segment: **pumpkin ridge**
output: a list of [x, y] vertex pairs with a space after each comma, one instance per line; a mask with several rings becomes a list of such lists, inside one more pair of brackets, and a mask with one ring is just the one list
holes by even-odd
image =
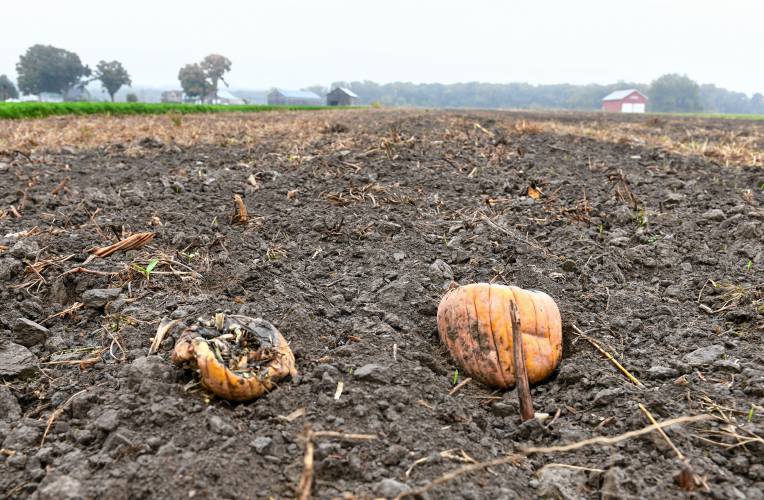
[[[474, 292], [470, 289], [470, 293], [466, 293], [465, 308], [466, 316], [468, 320], [468, 327], [474, 344], [472, 349], [470, 351], [471, 362], [475, 363], [478, 369], [480, 365], [482, 356], [481, 339], [476, 305]], [[480, 373], [480, 380], [485, 383], [489, 382], [487, 377], [483, 376], [483, 371], [479, 369], [475, 370], [475, 372]], [[470, 307], [471, 305], [473, 314], [470, 315]], [[469, 372], [474, 371], [466, 367], [465, 366]], [[474, 317], [474, 322], [470, 319]]]
[[[502, 314], [501, 316], [504, 323], [504, 330], [507, 336], [507, 344], [509, 347], [510, 353], [514, 347], [514, 342], [512, 333], [513, 329], [510, 321], [509, 320], [508, 314]], [[507, 379], [510, 385], [515, 385], [516, 381], [515, 374], [515, 370], [514, 363], [511, 363], [507, 368]], [[511, 299], [508, 296], [508, 300], [514, 300], [514, 295], [512, 292], [511, 287], [507, 287], [512, 295]]]
[[[518, 305], [518, 309], [519, 314], [517, 319], [520, 329], [520, 333], [519, 337], [523, 343], [523, 351], [525, 360], [527, 377], [530, 383], [534, 383], [535, 379], [533, 371], [533, 367], [536, 366], [535, 359], [537, 358], [533, 358], [532, 363], [528, 363], [531, 358], [531, 346], [536, 352], [537, 356], [540, 354], [535, 342], [526, 342], [524, 336], [523, 329], [524, 325], [527, 325], [528, 321], [523, 321], [522, 314], [519, 308], [519, 304], [517, 296], [517, 291], [523, 294], [523, 290], [516, 287], [509, 287], [516, 305]], [[536, 315], [535, 305], [531, 297], [530, 301], [533, 307], [533, 314]], [[538, 323], [537, 318], [534, 318], [534, 327], [537, 327]], [[533, 330], [528, 334], [532, 337], [534, 337]], [[517, 374], [515, 369], [515, 384], [517, 381]]]
[[504, 387], [508, 387], [508, 381], [502, 365], [501, 358], [499, 352], [499, 344], [496, 338], [496, 333], [494, 329], [493, 312], [493, 306], [492, 291], [493, 285], [489, 284], [488, 293], [488, 300], [489, 322], [494, 346], [494, 350], [496, 354], [496, 361], [498, 369], [500, 382]]

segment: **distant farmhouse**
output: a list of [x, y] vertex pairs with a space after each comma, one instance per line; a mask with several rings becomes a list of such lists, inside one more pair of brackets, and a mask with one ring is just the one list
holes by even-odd
[[179, 103], [183, 102], [183, 92], [179, 90], [171, 90], [169, 91], [163, 91], [161, 94], [161, 103]]
[[278, 89], [274, 89], [267, 95], [267, 101], [269, 105], [283, 105], [306, 106], [319, 106], [323, 104], [323, 100], [315, 93], [308, 91], [297, 91]]
[[355, 93], [348, 89], [343, 87], [337, 87], [326, 95], [326, 104], [329, 106], [347, 106], [356, 105], [359, 101], [359, 97]]
[[602, 99], [602, 110], [612, 112], [635, 113], [644, 113], [647, 100], [647, 97], [636, 89], [626, 89], [624, 90], [618, 90], [613, 92]]

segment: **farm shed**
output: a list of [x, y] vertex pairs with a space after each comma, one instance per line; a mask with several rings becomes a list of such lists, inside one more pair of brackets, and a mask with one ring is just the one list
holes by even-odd
[[647, 100], [647, 97], [636, 89], [616, 90], [602, 99], [602, 110], [612, 112], [635, 113], [644, 113]]
[[329, 106], [348, 106], [357, 104], [360, 98], [355, 93], [348, 89], [343, 87], [338, 87], [329, 92], [326, 97], [328, 107]]
[[231, 105], [242, 105], [247, 104], [245, 100], [237, 96], [226, 90], [218, 90], [216, 98], [213, 101], [214, 104]]
[[268, 105], [290, 105], [313, 106], [320, 106], [322, 103], [322, 99], [315, 93], [308, 91], [297, 91], [289, 90], [275, 89], [268, 94]]

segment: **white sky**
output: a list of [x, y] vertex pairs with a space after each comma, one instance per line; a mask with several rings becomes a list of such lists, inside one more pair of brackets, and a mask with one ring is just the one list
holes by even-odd
[[764, 66], [760, 50], [764, 47], [764, 2], [757, 0], [634, 0], [518, 0], [355, 0], [184, 1], [140, 0], [109, 2], [98, 0], [1, 2], [0, 71], [15, 79], [15, 64], [26, 47], [41, 42], [76, 52], [92, 68], [101, 59], [122, 61], [136, 85], [177, 87], [178, 68], [214, 52], [226, 55], [234, 64], [228, 80], [232, 87], [260, 89], [275, 87], [295, 88], [341, 80], [407, 81], [453, 83], [463, 81], [553, 83], [610, 83], [620, 80], [649, 82], [666, 72], [681, 72], [702, 83], [713, 83], [732, 90], [764, 93]]

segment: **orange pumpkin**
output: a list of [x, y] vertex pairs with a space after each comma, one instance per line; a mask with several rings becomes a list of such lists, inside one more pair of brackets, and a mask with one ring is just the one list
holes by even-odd
[[178, 365], [187, 363], [198, 369], [203, 386], [221, 398], [238, 401], [245, 401], [254, 399], [276, 387], [278, 381], [288, 376], [296, 376], [295, 358], [285, 339], [273, 325], [260, 318], [255, 319], [244, 316], [217, 314], [213, 321], [203, 322], [184, 331], [176, 343], [171, 360]]
[[562, 333], [560, 313], [553, 299], [543, 292], [510, 286], [480, 283], [457, 287], [447, 292], [439, 304], [437, 316], [439, 334], [455, 361], [467, 374], [485, 384], [500, 388], [509, 388], [515, 384], [512, 325], [509, 309], [512, 302], [516, 304], [522, 337], [529, 383], [541, 382], [553, 373], [560, 361], [562, 353]]

